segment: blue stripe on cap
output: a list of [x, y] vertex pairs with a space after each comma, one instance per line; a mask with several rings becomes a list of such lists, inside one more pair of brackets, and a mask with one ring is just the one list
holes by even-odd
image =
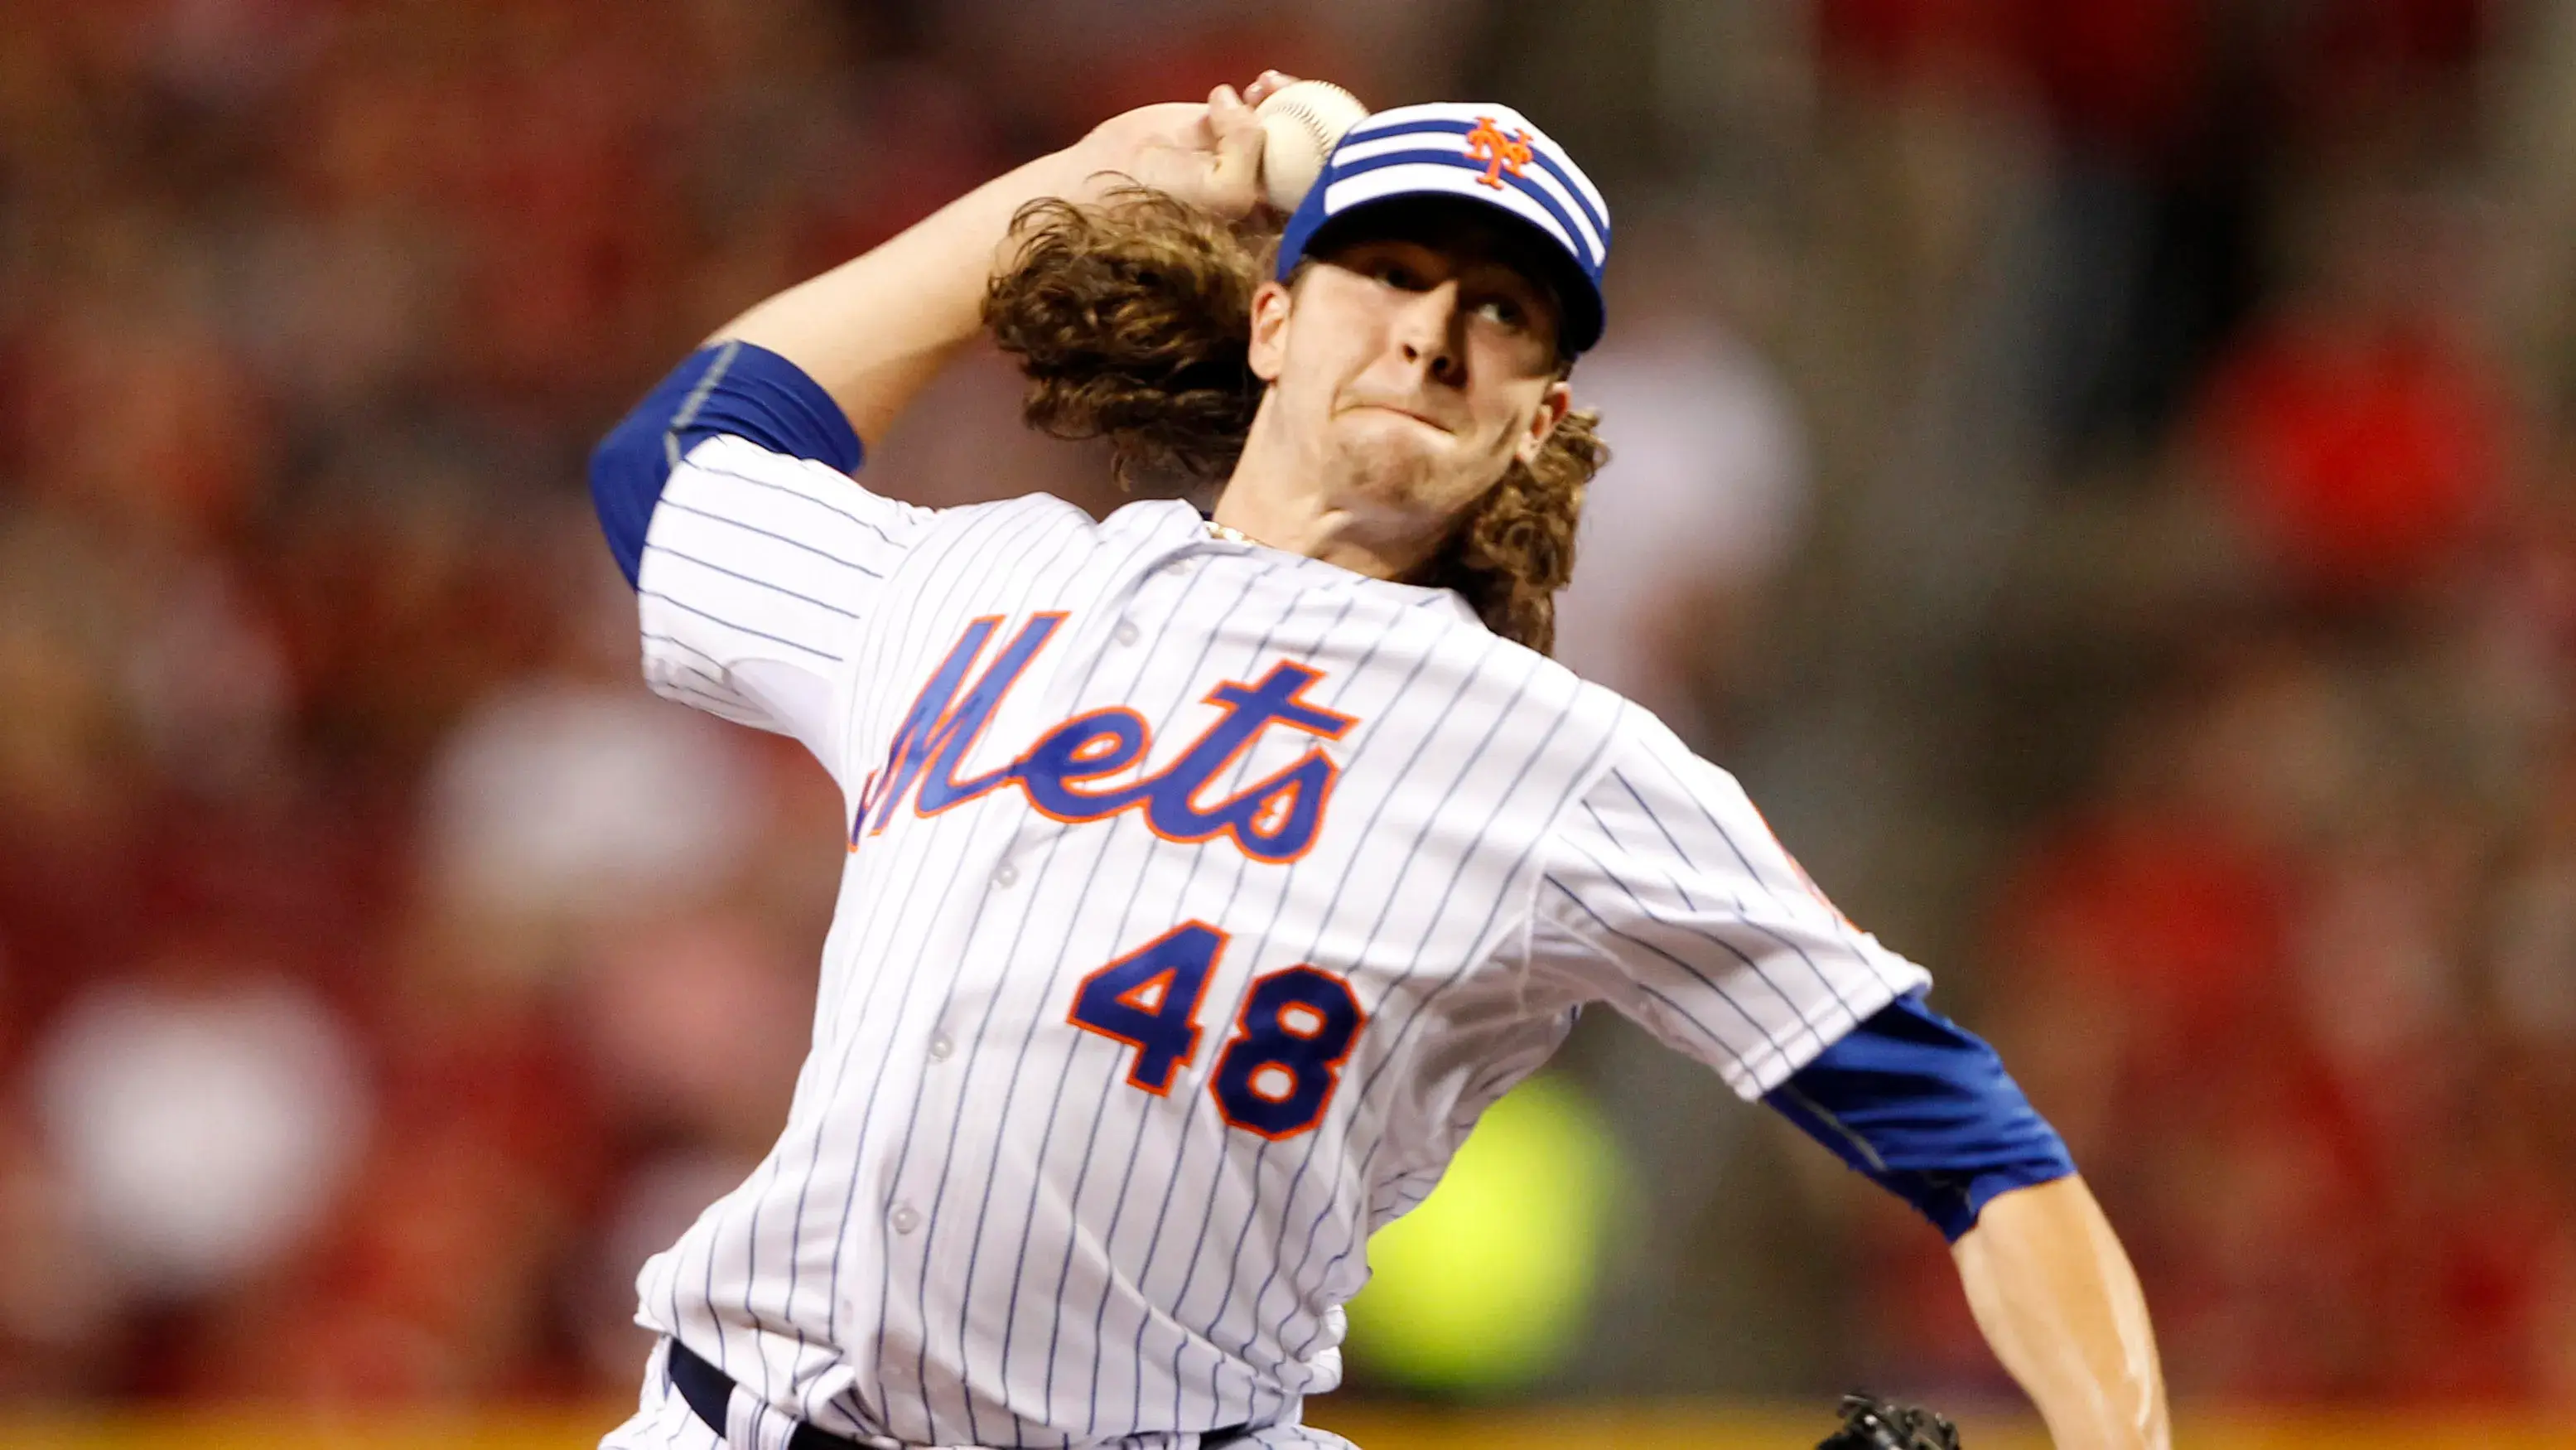
[[[1482, 174], [1488, 166], [1458, 151], [1417, 151], [1407, 150], [1334, 168], [1317, 184], [1321, 186], [1399, 165], [1443, 164]], [[1588, 252], [1583, 231], [1545, 189], [1506, 170], [1501, 179], [1540, 205], [1557, 223], [1580, 251]], [[1602, 259], [1586, 255], [1576, 259], [1589, 270], [1598, 270]]]
[[[1607, 217], [1590, 200], [1590, 187], [1548, 153], [1562, 148], [1530, 127], [1529, 138], [1532, 143], [1532, 160], [1559, 182], [1585, 216], [1606, 247], [1611, 235]], [[1454, 135], [1462, 138], [1476, 129], [1477, 122], [1437, 117], [1404, 121], [1370, 130], [1364, 122], [1345, 136], [1344, 144], [1364, 140], [1374, 141], [1408, 135]], [[1472, 160], [1462, 148], [1452, 154], [1463, 160]], [[1480, 168], [1487, 163], [1475, 162]]]

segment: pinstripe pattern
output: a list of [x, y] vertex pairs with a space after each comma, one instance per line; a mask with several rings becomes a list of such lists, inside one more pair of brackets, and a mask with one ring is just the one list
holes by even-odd
[[[1556, 1048], [1582, 1001], [1609, 1001], [1755, 1096], [1922, 974], [1850, 927], [1812, 892], [1735, 784], [1631, 706], [1483, 630], [1457, 599], [1210, 536], [1186, 505], [1140, 502], [1101, 522], [1041, 497], [933, 514], [875, 498], [828, 468], [715, 438], [684, 459], [651, 523], [639, 589], [646, 678], [668, 698], [806, 741], [856, 806], [930, 678], [975, 618], [999, 618], [998, 640], [1041, 611], [1064, 616], [953, 768], [960, 781], [1008, 766], [1059, 722], [1102, 709], [1132, 709], [1152, 733], [1142, 759], [1094, 791], [1168, 770], [1221, 715], [1209, 692], [1285, 661], [1319, 672], [1307, 700], [1357, 722], [1322, 749], [1338, 771], [1315, 843], [1294, 860], [1260, 861], [1224, 837], [1192, 843], [1158, 836], [1141, 810], [1071, 822], [1040, 814], [1020, 789], [997, 789], [927, 812], [898, 797], [882, 834], [857, 833], [825, 951], [813, 1042], [783, 1135], [764, 1163], [641, 1273], [639, 1322], [684, 1341], [736, 1380], [765, 1439], [785, 1415], [884, 1444], [1179, 1447], [1218, 1427], [1254, 1427], [1205, 1444], [1337, 1445], [1298, 1424], [1301, 1399], [1338, 1383], [1341, 1303], [1363, 1283], [1365, 1235], [1425, 1197], [1480, 1112]], [[1314, 1125], [1276, 1140], [1232, 1127], [1209, 1085], [1256, 978], [1302, 963], [1346, 981], [1365, 1022]], [[1067, 1019], [1085, 975], [1193, 918], [1226, 934], [1195, 1016], [1201, 1038], [1160, 1097], [1127, 1081], [1136, 1049]], [[1299, 760], [1317, 737], [1273, 726], [1196, 789], [1209, 806]], [[612, 1445], [706, 1445], [712, 1440], [653, 1382]]]
[[1675, 1048], [1712, 1065], [1745, 1098], [1757, 1098], [1898, 994], [1929, 984], [1923, 971], [1850, 925], [1811, 887], [1731, 776], [1692, 755], [1661, 725], [1645, 720], [1617, 745], [1609, 770], [1560, 825], [1541, 870], [1534, 955], [1571, 999], [1602, 995]]

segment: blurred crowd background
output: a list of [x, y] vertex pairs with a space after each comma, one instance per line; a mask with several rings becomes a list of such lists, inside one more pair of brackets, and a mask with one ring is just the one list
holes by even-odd
[[[2531, 0], [1322, 0], [12, 0], [0, 25], [0, 1398], [42, 1402], [624, 1395], [646, 1344], [627, 1322], [633, 1270], [767, 1148], [804, 1045], [815, 956], [839, 867], [837, 799], [795, 748], [652, 700], [638, 683], [631, 603], [587, 514], [586, 449], [698, 337], [760, 295], [876, 243], [954, 194], [1122, 108], [1279, 68], [1341, 79], [1374, 103], [1495, 95], [1584, 156], [1619, 217], [1610, 341], [1574, 375], [1620, 455], [1596, 486], [1561, 654], [1660, 711], [1746, 784], [1846, 911], [1937, 972], [1936, 1003], [1991, 1036], [2068, 1138], [2137, 1258], [2183, 1398], [2551, 1403], [2576, 1390], [2576, 7]], [[1586, 1024], [1559, 1073], [1597, 1107], [1626, 1184], [1571, 1351], [1531, 1387], [1569, 1393], [1807, 1392], [1866, 1379], [1959, 1398], [2000, 1387], [1933, 1232], [1707, 1077], [1614, 1024]], [[974, 357], [872, 452], [873, 486], [931, 505], [1045, 489], [1115, 507], [1099, 456], [1019, 432], [1012, 377]]]

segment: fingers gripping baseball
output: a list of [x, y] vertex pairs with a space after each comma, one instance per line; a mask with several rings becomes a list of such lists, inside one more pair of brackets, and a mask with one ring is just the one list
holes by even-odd
[[1213, 137], [1214, 158], [1209, 177], [1211, 200], [1201, 203], [1227, 217], [1241, 217], [1261, 198], [1260, 174], [1266, 133], [1250, 105], [1229, 86], [1221, 86], [1211, 93], [1206, 117]]
[[1243, 92], [1243, 100], [1246, 105], [1257, 109], [1269, 96], [1296, 82], [1298, 78], [1273, 69], [1267, 69]]

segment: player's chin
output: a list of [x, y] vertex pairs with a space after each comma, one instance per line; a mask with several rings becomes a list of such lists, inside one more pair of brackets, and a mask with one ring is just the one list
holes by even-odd
[[1427, 446], [1420, 438], [1383, 440], [1347, 448], [1343, 455], [1347, 472], [1342, 491], [1349, 497], [1369, 500], [1386, 513], [1416, 519], [1430, 527], [1444, 526], [1475, 506], [1501, 477], [1509, 462], [1509, 455], [1488, 456], [1485, 452], [1464, 447], [1454, 437], [1446, 435]]
[[1413, 497], [1446, 470], [1443, 443], [1446, 437], [1412, 420], [1388, 413], [1361, 419], [1346, 419], [1338, 440], [1340, 465], [1351, 491], [1389, 500]]

